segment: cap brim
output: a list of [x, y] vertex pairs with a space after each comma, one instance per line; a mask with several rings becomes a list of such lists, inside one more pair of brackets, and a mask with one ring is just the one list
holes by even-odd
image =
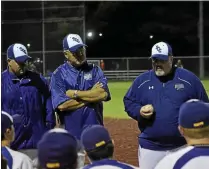
[[68, 49], [72, 52], [76, 52], [77, 49], [81, 47], [87, 47], [87, 45], [83, 44], [80, 44], [76, 45]]
[[31, 57], [27, 55], [25, 55], [15, 58], [15, 61], [21, 63], [23, 63], [30, 59], [31, 59]]
[[163, 60], [168, 60], [168, 55], [156, 54], [154, 55], [152, 55], [151, 58], [153, 58]]

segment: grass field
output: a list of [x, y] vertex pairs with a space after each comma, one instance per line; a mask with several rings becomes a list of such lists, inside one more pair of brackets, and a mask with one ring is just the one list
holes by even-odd
[[[109, 88], [111, 92], [112, 98], [112, 100], [108, 102], [104, 103], [104, 115], [105, 117], [120, 118], [129, 118], [126, 113], [127, 112], [124, 112], [123, 98], [128, 89], [132, 83], [133, 82], [109, 82]], [[209, 80], [202, 80], [203, 84], [209, 96]]]

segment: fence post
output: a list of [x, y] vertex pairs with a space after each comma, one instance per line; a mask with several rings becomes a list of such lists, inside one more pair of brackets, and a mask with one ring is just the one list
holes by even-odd
[[199, 35], [199, 58], [200, 56], [199, 61], [199, 74], [200, 78], [204, 78], [204, 32], [203, 28], [204, 30], [203, 26], [204, 22], [203, 17], [203, 2], [200, 1], [199, 4], [199, 22], [198, 26], [199, 30], [198, 28], [199, 32], [198, 31]]
[[42, 53], [43, 67], [43, 72], [42, 72], [45, 77], [46, 73], [46, 65], [45, 50], [45, 16], [44, 11], [45, 13], [44, 5], [44, 1], [42, 1]]
[[127, 58], [126, 61], [127, 67], [126, 65], [127, 69], [127, 76], [126, 80], [129, 80], [129, 58]]

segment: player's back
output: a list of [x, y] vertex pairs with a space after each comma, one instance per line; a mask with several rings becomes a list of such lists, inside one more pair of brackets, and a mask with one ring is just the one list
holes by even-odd
[[170, 154], [161, 160], [155, 168], [156, 169], [199, 169], [208, 169], [209, 167], [209, 146], [200, 146], [192, 147], [194, 146], [189, 146], [187, 147], [182, 149], [174, 153]]
[[92, 163], [84, 167], [83, 169], [138, 169], [138, 167], [133, 166], [129, 164], [123, 163], [116, 160], [106, 159], [102, 159], [104, 160], [95, 161]]
[[17, 151], [15, 151], [7, 147], [2, 147], [2, 153], [4, 157], [7, 161], [7, 163], [8, 167], [6, 168], [13, 169], [33, 169], [33, 164], [31, 159], [26, 155]]

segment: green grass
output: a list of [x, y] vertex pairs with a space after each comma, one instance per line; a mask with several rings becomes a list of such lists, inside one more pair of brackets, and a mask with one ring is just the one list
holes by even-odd
[[[129, 118], [126, 112], [124, 111], [123, 98], [128, 89], [132, 83], [133, 82], [109, 82], [109, 88], [111, 93], [112, 99], [111, 101], [107, 102], [104, 103], [104, 115], [105, 117], [118, 118]], [[202, 80], [204, 86], [206, 90], [208, 95], [209, 95], [209, 80]]]

